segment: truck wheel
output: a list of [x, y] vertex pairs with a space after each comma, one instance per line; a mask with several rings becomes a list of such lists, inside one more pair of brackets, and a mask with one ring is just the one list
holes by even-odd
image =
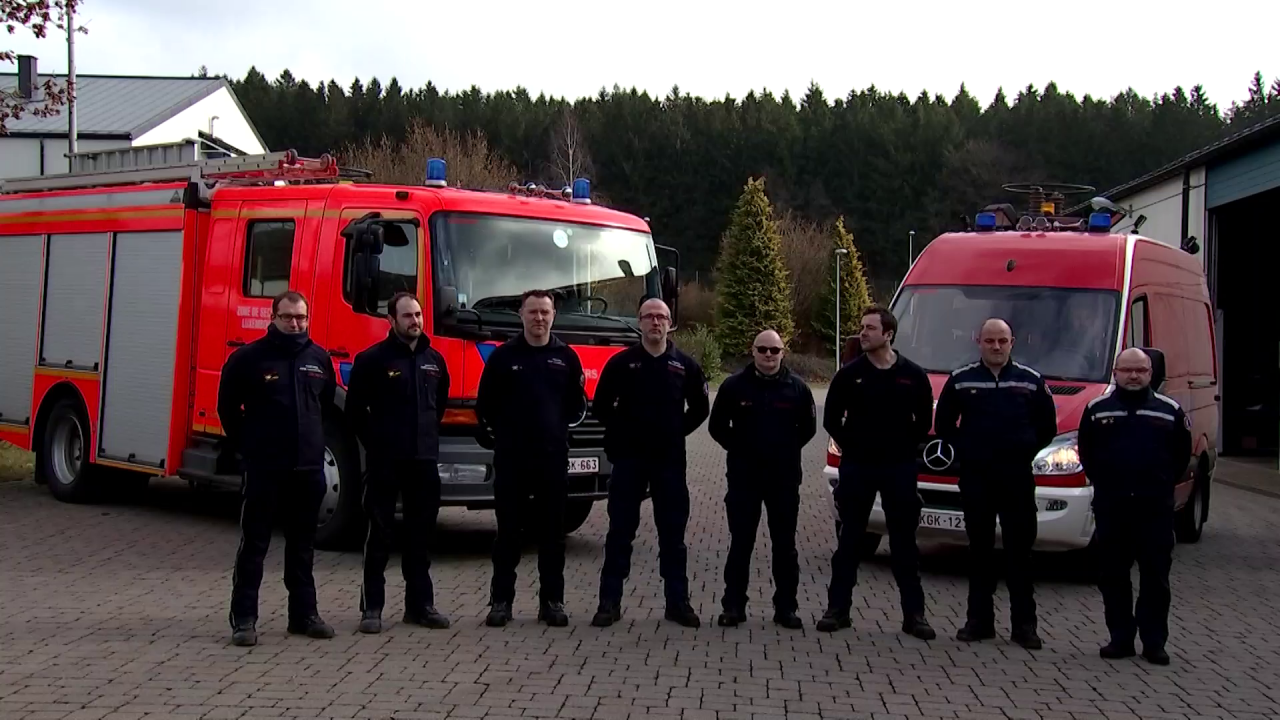
[[565, 535], [572, 533], [579, 529], [585, 522], [589, 516], [593, 505], [592, 501], [577, 501], [571, 500], [566, 503], [562, 527]]
[[1201, 473], [1204, 465], [1202, 461], [1197, 469], [1197, 478], [1195, 487], [1184, 506], [1179, 510], [1175, 519], [1175, 536], [1178, 542], [1185, 543], [1197, 543], [1202, 535], [1204, 525], [1207, 518], [1207, 508], [1210, 479], [1206, 473]]
[[320, 508], [315, 543], [315, 548], [327, 550], [349, 549], [363, 530], [364, 519], [360, 501], [362, 483], [357, 452], [353, 442], [342, 431], [334, 421], [326, 420], [324, 424], [325, 434], [324, 465], [323, 469], [325, 489]]
[[37, 474], [47, 483], [52, 495], [60, 501], [72, 503], [85, 503], [96, 499], [97, 483], [97, 469], [88, 462], [89, 431], [87, 421], [75, 401], [68, 397], [58, 401], [50, 413], [39, 450], [36, 464]]

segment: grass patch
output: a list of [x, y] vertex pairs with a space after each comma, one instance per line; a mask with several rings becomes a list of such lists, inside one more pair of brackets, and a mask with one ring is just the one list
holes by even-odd
[[27, 480], [31, 478], [34, 471], [34, 455], [3, 441], [0, 441], [0, 482]]

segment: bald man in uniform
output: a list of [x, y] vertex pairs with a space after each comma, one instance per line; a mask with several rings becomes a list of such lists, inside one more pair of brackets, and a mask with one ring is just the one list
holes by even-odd
[[800, 629], [804, 625], [797, 614], [799, 569], [795, 539], [799, 507], [799, 490], [803, 476], [801, 451], [817, 432], [816, 406], [810, 389], [801, 377], [790, 371], [783, 361], [785, 350], [781, 336], [771, 329], [757, 334], [751, 349], [753, 363], [724, 381], [710, 412], [709, 430], [713, 439], [727, 451], [727, 491], [725, 502], [731, 541], [725, 568], [725, 590], [722, 600], [723, 613], [717, 618], [720, 626], [735, 626], [745, 622], [750, 562], [763, 507], [767, 510], [773, 554], [772, 568], [775, 587], [773, 623], [789, 629]]
[[[1135, 656], [1135, 634], [1141, 634], [1144, 658], [1159, 666], [1171, 662], [1164, 646], [1168, 636], [1167, 618], [1171, 600], [1169, 578], [1174, 542], [1174, 487], [1187, 476], [1193, 446], [1189, 419], [1177, 402], [1155, 391], [1151, 358], [1142, 349], [1128, 348], [1118, 356], [1113, 369], [1115, 387], [1089, 403], [1081, 419], [1078, 442], [1081, 463], [1095, 490], [1093, 500], [1102, 568], [1099, 586], [1103, 596], [1110, 642], [1099, 651], [1102, 658], [1117, 659]], [[1130, 573], [1136, 559], [1140, 573], [1140, 588], [1135, 617]]]
[[979, 331], [980, 361], [955, 369], [940, 392], [934, 418], [935, 435], [954, 447], [970, 554], [970, 572], [967, 623], [957, 634], [958, 641], [969, 642], [995, 638], [993, 597], [996, 586], [994, 551], [996, 522], [998, 517], [1007, 566], [1006, 581], [1010, 596], [1011, 640], [1032, 651], [1042, 648], [1030, 575], [1031, 550], [1037, 535], [1037, 511], [1032, 464], [1037, 454], [1053, 440], [1057, 432], [1056, 408], [1050, 390], [1038, 372], [1011, 359], [1015, 339], [1007, 322], [996, 317], [986, 320]]

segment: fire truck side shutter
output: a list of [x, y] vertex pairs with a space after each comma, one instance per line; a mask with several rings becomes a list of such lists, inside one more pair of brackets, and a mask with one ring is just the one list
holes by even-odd
[[0, 422], [15, 424], [29, 424], [32, 386], [32, 369], [35, 359], [43, 240], [42, 236], [0, 236]]
[[109, 237], [107, 233], [50, 235], [49, 243], [46, 294], [40, 355], [42, 364], [49, 367], [78, 369], [91, 371], [100, 369], [103, 328], [103, 310]]
[[117, 233], [113, 267], [113, 285], [108, 332], [100, 453], [108, 458], [148, 465], [158, 465], [164, 460], [169, 440], [183, 247], [182, 232]]

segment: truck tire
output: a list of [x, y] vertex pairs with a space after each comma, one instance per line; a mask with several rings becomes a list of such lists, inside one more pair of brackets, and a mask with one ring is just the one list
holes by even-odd
[[1197, 464], [1195, 486], [1185, 505], [1178, 511], [1175, 517], [1175, 536], [1177, 541], [1181, 543], [1195, 543], [1200, 540], [1206, 520], [1211, 479], [1206, 468], [1206, 463], [1203, 459]]
[[52, 495], [60, 501], [71, 503], [85, 503], [95, 501], [98, 496], [99, 469], [89, 463], [89, 426], [78, 402], [68, 397], [57, 401], [50, 413], [37, 454], [36, 473], [47, 484]]
[[563, 520], [563, 533], [567, 535], [572, 533], [579, 529], [585, 522], [590, 515], [593, 505], [592, 501], [586, 500], [571, 500], [566, 503]]
[[359, 465], [359, 456], [354, 442], [334, 420], [326, 419], [324, 423], [325, 440], [324, 467], [325, 492], [318, 515], [315, 548], [325, 550], [344, 550], [354, 547], [364, 530], [365, 521], [361, 505], [362, 477]]

